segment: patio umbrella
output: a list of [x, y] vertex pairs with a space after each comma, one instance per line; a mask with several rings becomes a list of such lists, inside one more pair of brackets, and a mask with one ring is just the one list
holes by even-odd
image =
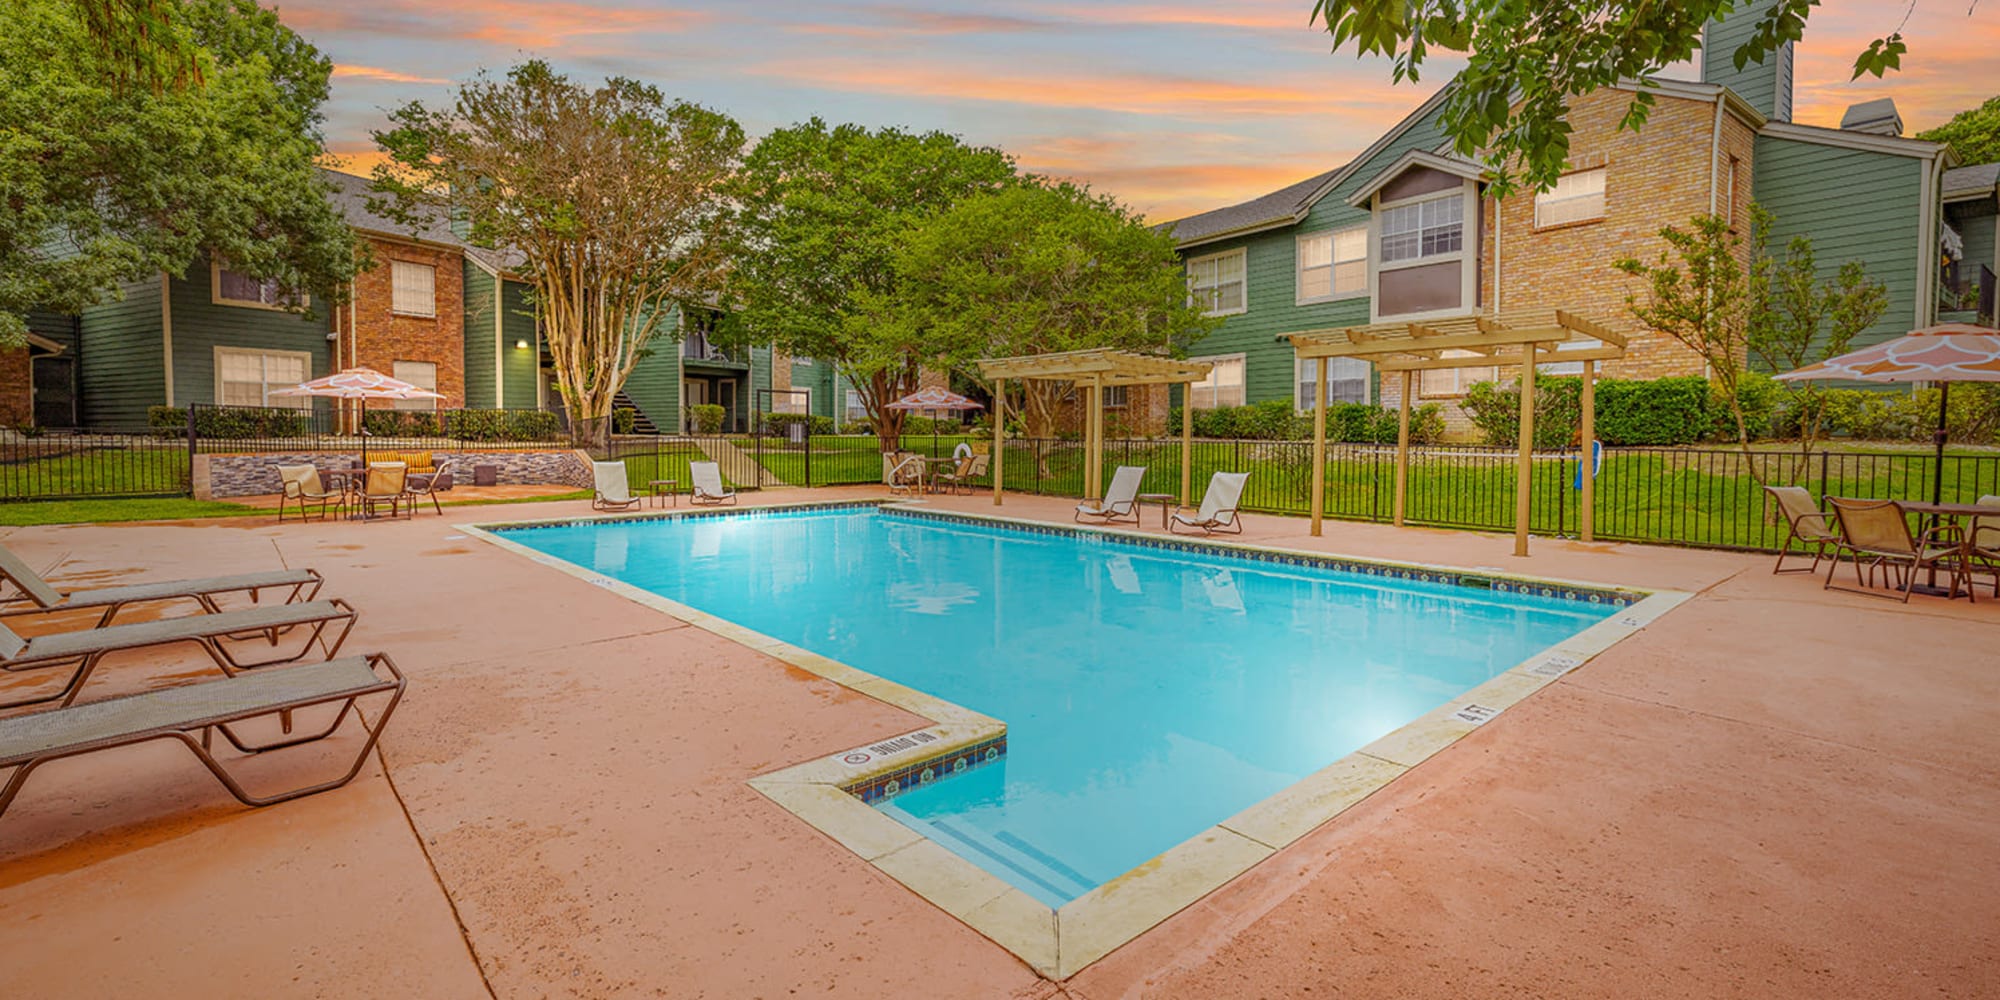
[[1942, 466], [1946, 441], [1949, 387], [1954, 382], [2000, 382], [2000, 329], [1960, 323], [1947, 323], [1911, 331], [1903, 336], [1776, 376], [1780, 380], [1849, 380], [1884, 383], [1938, 382], [1940, 393], [1936, 430], [1931, 503], [1941, 502]]
[[[934, 414], [942, 411], [961, 412], [985, 408], [982, 404], [944, 389], [932, 387], [918, 390], [887, 405], [886, 409], [905, 411], [928, 411]], [[937, 450], [935, 422], [933, 428], [933, 457]]]
[[[363, 407], [368, 399], [402, 400], [419, 399], [442, 400], [444, 396], [365, 367], [355, 367], [290, 387], [269, 392], [273, 396], [314, 397], [360, 400]], [[364, 427], [361, 436], [361, 461], [366, 465], [368, 436]]]

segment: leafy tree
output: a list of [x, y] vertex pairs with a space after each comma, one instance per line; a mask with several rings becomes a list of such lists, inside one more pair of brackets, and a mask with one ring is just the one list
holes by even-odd
[[[1749, 354], [1772, 372], [1788, 371], [1848, 352], [1855, 336], [1878, 320], [1888, 305], [1886, 286], [1868, 277], [1863, 263], [1854, 259], [1843, 264], [1833, 279], [1821, 280], [1812, 242], [1804, 236], [1793, 237], [1781, 259], [1767, 252], [1771, 217], [1761, 206], [1753, 206], [1747, 332]], [[1784, 382], [1791, 399], [1790, 409], [1798, 427], [1801, 456], [1809, 453], [1824, 429], [1828, 395], [1816, 382]]]
[[209, 68], [203, 51], [186, 33], [175, 30], [181, 5], [177, 0], [75, 0], [86, 26], [87, 34], [111, 79], [122, 85], [141, 84], [156, 91], [201, 84]]
[[771, 343], [786, 354], [831, 362], [854, 385], [885, 452], [898, 448], [904, 415], [885, 406], [916, 388], [923, 365], [946, 355], [932, 340], [930, 329], [904, 320], [905, 279], [893, 264], [914, 229], [973, 194], [1006, 186], [1016, 180], [1013, 160], [997, 149], [968, 146], [955, 136], [844, 124], [830, 127], [818, 118], [767, 134], [747, 157], [732, 192], [740, 208], [728, 300], [735, 307], [723, 334], [734, 339]]
[[[1031, 178], [1023, 185], [971, 196], [919, 225], [906, 237], [894, 259], [899, 298], [871, 303], [870, 311], [888, 318], [894, 340], [925, 340], [954, 367], [966, 371], [978, 357], [1025, 355], [1103, 347], [1178, 352], [1216, 324], [1188, 302], [1184, 274], [1170, 236], [1146, 226], [1135, 213], [1112, 198], [1069, 183], [1050, 183]], [[1062, 383], [1030, 380], [1023, 387], [1022, 417], [1029, 437], [1054, 437], [1056, 412], [1067, 387]]]
[[452, 106], [432, 109], [415, 102], [391, 113], [392, 128], [374, 135], [389, 158], [373, 175], [381, 210], [414, 227], [456, 212], [470, 224], [470, 242], [519, 258], [518, 271], [530, 282], [560, 390], [573, 422], [588, 442], [601, 440], [608, 427], [613, 398], [676, 308], [702, 307], [713, 301], [723, 283], [727, 213], [721, 187], [737, 167], [745, 139], [739, 124], [720, 112], [666, 97], [655, 87], [619, 77], [591, 90], [537, 61], [528, 61], [498, 79], [483, 74], [459, 88]]
[[[1442, 110], [1442, 125], [1459, 155], [1484, 157], [1497, 171], [1502, 194], [1517, 180], [1508, 172], [1517, 166], [1528, 184], [1545, 190], [1562, 172], [1568, 156], [1569, 127], [1565, 120], [1570, 100], [1622, 80], [1651, 81], [1661, 69], [1692, 55], [1699, 47], [1704, 23], [1745, 6], [1736, 0], [1683, 0], [1669, 3], [1543, 2], [1539, 0], [1315, 0], [1311, 16], [1329, 31], [1336, 50], [1352, 45], [1356, 54], [1390, 57], [1394, 81], [1417, 80], [1432, 49], [1466, 53], [1467, 63]], [[1759, 8], [1755, 32], [1733, 55], [1737, 67], [1765, 60], [1786, 43], [1799, 40], [1816, 0], [1775, 0]], [[1907, 46], [1898, 32], [1874, 40], [1854, 63], [1853, 77], [1897, 69]], [[1620, 127], [1642, 127], [1654, 100], [1643, 90], [1635, 96]]]
[[1987, 100], [1978, 107], [1960, 112], [1945, 124], [1918, 134], [1917, 138], [1944, 143], [1966, 164], [1979, 164], [2000, 161], [2000, 95]]
[[20, 344], [27, 310], [39, 306], [72, 313], [116, 294], [117, 285], [163, 271], [180, 275], [201, 252], [216, 253], [245, 275], [276, 280], [293, 299], [304, 291], [334, 301], [359, 264], [350, 230], [330, 202], [314, 162], [325, 152], [318, 130], [331, 64], [253, 0], [185, 0], [167, 28], [177, 41], [198, 47], [209, 70], [197, 84], [156, 90], [124, 86], [116, 61], [90, 42], [88, 27], [70, 0], [13, 0], [0, 6], [0, 233], [0, 345]]

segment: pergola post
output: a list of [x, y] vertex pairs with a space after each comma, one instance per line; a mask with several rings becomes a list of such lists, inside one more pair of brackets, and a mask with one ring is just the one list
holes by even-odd
[[1515, 557], [1528, 556], [1529, 523], [1531, 511], [1535, 386], [1537, 344], [1530, 342], [1522, 346], [1522, 371], [1519, 382], [1521, 398], [1519, 420], [1515, 544]]
[[1084, 494], [1086, 500], [1100, 499], [1102, 491], [1102, 415], [1103, 387], [1101, 378], [1095, 377], [1091, 379], [1086, 434], [1087, 453], [1086, 458], [1086, 480]]
[[1580, 505], [1580, 539], [1585, 542], [1594, 541], [1594, 475], [1595, 471], [1594, 418], [1594, 391], [1595, 361], [1584, 361], [1582, 374], [1580, 431], [1582, 442]]
[[1179, 504], [1186, 507], [1189, 503], [1191, 484], [1192, 391], [1194, 383], [1183, 383], [1181, 470]]
[[993, 496], [993, 504], [997, 506], [1002, 505], [1002, 498], [1004, 471], [1004, 428], [1006, 417], [1005, 379], [996, 378], [994, 382], [994, 441], [991, 465]]
[[1398, 432], [1394, 488], [1393, 523], [1400, 528], [1405, 522], [1408, 475], [1409, 425], [1411, 410], [1411, 397], [1414, 390], [1414, 372], [1406, 370], [1402, 374], [1398, 416]]
[[1321, 536], [1322, 530], [1325, 484], [1326, 448], [1326, 398], [1328, 390], [1328, 365], [1326, 359], [1318, 359], [1314, 361], [1316, 368], [1314, 407], [1314, 437], [1312, 450], [1313, 472], [1311, 488], [1311, 535], [1315, 537]]

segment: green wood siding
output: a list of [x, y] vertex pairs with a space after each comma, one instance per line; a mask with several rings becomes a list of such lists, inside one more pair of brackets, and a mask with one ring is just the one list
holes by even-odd
[[1921, 251], [1919, 235], [1924, 212], [1920, 202], [1927, 161], [1912, 157], [1762, 136], [1756, 140], [1754, 190], [1757, 201], [1774, 216], [1769, 246], [1781, 249], [1798, 234], [1812, 239], [1821, 275], [1830, 279], [1847, 260], [1862, 260], [1870, 277], [1884, 284], [1890, 296], [1880, 320], [1856, 338], [1856, 348], [1898, 336], [1917, 325], [1917, 284]]
[[1758, 5], [1744, 5], [1725, 21], [1711, 21], [1705, 28], [1702, 55], [1702, 82], [1726, 86], [1767, 117], [1784, 122], [1791, 119], [1793, 46], [1788, 43], [1775, 53], [1768, 54], [1762, 63], [1748, 63], [1739, 71], [1734, 65], [1734, 52], [1749, 39], [1768, 8]]
[[[1412, 148], [1432, 149], [1442, 141], [1434, 113], [1417, 122], [1358, 167], [1311, 207], [1298, 226], [1187, 248], [1183, 258], [1205, 256], [1240, 248], [1246, 249], [1246, 312], [1224, 318], [1222, 326], [1189, 349], [1191, 357], [1239, 354], [1245, 355], [1246, 402], [1293, 397], [1294, 361], [1290, 345], [1276, 339], [1279, 335], [1303, 330], [1369, 322], [1370, 300], [1366, 295], [1304, 305], [1296, 303], [1296, 240], [1300, 235], [1338, 229], [1369, 222], [1370, 211], [1347, 205], [1346, 198]], [[1179, 389], [1171, 397], [1178, 403]]]
[[753, 414], [768, 410], [771, 401], [761, 395], [761, 391], [771, 388], [771, 350], [767, 347], [751, 347], [750, 352], [750, 369], [737, 403], [739, 421], [737, 425], [745, 430], [754, 430]]
[[792, 387], [810, 390], [809, 413], [829, 417], [835, 416], [839, 405], [836, 399], [834, 368], [829, 364], [802, 359], [794, 359], [792, 363]]
[[119, 299], [86, 308], [80, 315], [79, 382], [82, 387], [82, 421], [85, 427], [103, 429], [140, 428], [146, 426], [149, 407], [165, 403], [165, 368], [162, 338], [160, 279], [156, 277], [121, 286]]
[[467, 261], [464, 270], [463, 293], [463, 358], [465, 403], [468, 408], [492, 408], [496, 406], [494, 378], [495, 362], [495, 314], [499, 306], [494, 297], [499, 280], [482, 268]]
[[664, 433], [677, 433], [682, 426], [680, 408], [681, 386], [679, 315], [678, 310], [657, 332], [648, 345], [649, 353], [636, 364], [624, 386], [626, 392], [653, 423]]
[[[313, 315], [305, 316], [277, 310], [216, 304], [213, 299], [210, 269], [204, 260], [190, 266], [187, 277], [170, 281], [175, 405], [216, 402], [215, 348], [220, 347], [305, 353], [310, 356], [308, 379], [332, 373], [327, 335], [331, 328], [326, 308], [322, 307]], [[318, 400], [315, 405], [328, 406], [327, 400]]]
[[[511, 409], [533, 409], [538, 406], [537, 389], [542, 345], [534, 313], [529, 301], [531, 288], [523, 282], [503, 281], [501, 351], [504, 399], [498, 405]], [[516, 346], [524, 341], [530, 345], [526, 349]]]

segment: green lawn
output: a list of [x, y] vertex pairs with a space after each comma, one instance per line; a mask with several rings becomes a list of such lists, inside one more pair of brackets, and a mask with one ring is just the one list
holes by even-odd
[[273, 514], [272, 510], [219, 501], [202, 501], [181, 497], [161, 498], [101, 499], [28, 501], [0, 503], [0, 525], [33, 525], [79, 523], [96, 523], [264, 515]]
[[17, 499], [75, 496], [135, 496], [185, 494], [188, 488], [189, 463], [185, 445], [88, 447], [69, 442], [31, 440], [6, 446], [6, 463], [0, 463], [0, 498]]

